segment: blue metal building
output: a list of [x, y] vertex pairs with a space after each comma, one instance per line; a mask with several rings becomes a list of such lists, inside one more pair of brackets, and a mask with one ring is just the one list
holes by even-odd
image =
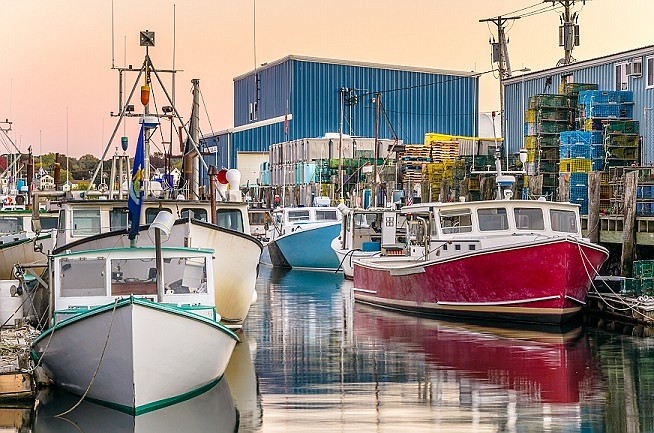
[[267, 152], [271, 144], [302, 138], [320, 137], [329, 132], [338, 132], [340, 124], [341, 88], [349, 88], [344, 115], [343, 132], [347, 135], [373, 137], [375, 125], [375, 94], [380, 93], [383, 108], [379, 124], [379, 138], [393, 139], [395, 135], [405, 143], [422, 143], [426, 132], [436, 132], [455, 135], [474, 136], [477, 132], [478, 90], [478, 73], [365, 63], [297, 56], [288, 56], [234, 78], [234, 128], [202, 138], [206, 162], [221, 167], [237, 167], [237, 154]]
[[524, 132], [524, 115], [529, 97], [538, 94], [557, 94], [561, 83], [584, 83], [597, 84], [600, 90], [633, 90], [634, 100], [633, 118], [640, 121], [640, 131], [642, 138], [642, 148], [641, 157], [643, 163], [654, 163], [654, 46], [641, 48], [562, 66], [513, 77], [505, 81], [505, 141], [510, 152], [517, 152], [523, 144]]

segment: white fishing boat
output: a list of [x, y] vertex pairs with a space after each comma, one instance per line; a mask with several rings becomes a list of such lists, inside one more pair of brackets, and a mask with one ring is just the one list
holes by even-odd
[[[246, 203], [240, 202], [217, 202], [215, 225], [210, 223], [211, 205], [208, 201], [190, 200], [142, 200], [141, 219], [145, 224], [140, 226], [136, 245], [141, 246], [153, 246], [153, 240], [148, 234], [149, 225], [160, 210], [170, 211], [177, 220], [171, 231], [167, 246], [214, 249], [216, 258], [213, 268], [215, 287], [215, 302], [218, 312], [225, 321], [239, 323], [245, 320], [251, 304], [256, 300], [255, 284], [257, 275], [257, 268], [262, 248], [262, 243], [248, 234], [249, 228]], [[59, 254], [64, 252], [117, 247], [129, 247], [131, 243], [129, 238], [127, 204], [125, 200], [66, 200], [52, 206], [60, 206], [60, 220], [54, 253]]]
[[267, 247], [271, 262], [274, 267], [287, 268], [296, 268], [312, 270], [337, 270], [339, 263], [337, 256], [331, 248], [331, 242], [339, 233], [342, 215], [336, 207], [320, 206], [313, 207], [279, 208], [273, 211], [273, 224], [270, 228], [267, 236], [269, 240]]
[[40, 212], [42, 223], [41, 232], [37, 235], [32, 229], [32, 212], [23, 210], [0, 210], [0, 280], [11, 279], [14, 266], [18, 264], [25, 264], [46, 260], [48, 251], [53, 249], [53, 238], [50, 234], [57, 224], [57, 215], [52, 213]]
[[344, 204], [337, 207], [343, 215], [341, 231], [340, 235], [332, 240], [331, 247], [338, 257], [339, 267], [343, 272], [346, 279], [353, 279], [354, 260], [379, 256], [392, 251], [402, 250], [402, 246], [398, 242], [398, 237], [404, 237], [406, 232], [406, 218], [397, 211], [387, 208], [349, 209]]
[[213, 270], [214, 254], [212, 250], [184, 248], [117, 248], [57, 254], [51, 257], [50, 268], [54, 313], [52, 326], [41, 334], [32, 344], [33, 355], [55, 384], [69, 391], [128, 413], [141, 414], [182, 401], [212, 388], [222, 376], [239, 337], [221, 323], [215, 309]]

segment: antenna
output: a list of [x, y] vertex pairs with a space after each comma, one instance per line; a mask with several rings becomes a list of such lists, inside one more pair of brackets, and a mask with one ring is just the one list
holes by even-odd
[[114, 0], [112, 0], [111, 5], [111, 25], [112, 55], [112, 70], [115, 66], [115, 47], [114, 26]]
[[69, 182], [69, 125], [68, 118], [69, 120], [68, 111], [68, 105], [66, 108], [66, 182], [70, 187]]

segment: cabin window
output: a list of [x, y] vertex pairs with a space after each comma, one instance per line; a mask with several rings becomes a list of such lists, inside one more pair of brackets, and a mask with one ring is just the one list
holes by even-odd
[[224, 228], [243, 233], [243, 221], [241, 211], [237, 209], [218, 209], [216, 213], [216, 225]]
[[58, 226], [58, 231], [64, 233], [66, 229], [66, 225], [65, 223], [66, 219], [65, 217], [66, 213], [63, 209], [59, 211]]
[[0, 233], [5, 234], [14, 234], [23, 231], [23, 221], [22, 217], [11, 217], [5, 216], [0, 219]]
[[181, 213], [181, 218], [187, 219], [190, 213], [191, 218], [201, 221], [207, 222], [208, 214], [206, 210], [201, 208], [182, 208]]
[[646, 64], [647, 84], [647, 88], [649, 88], [654, 87], [654, 57], [647, 57], [646, 60]]
[[41, 231], [56, 229], [58, 224], [58, 218], [54, 216], [47, 216], [49, 217], [40, 216], [39, 218], [41, 225]]
[[60, 259], [60, 297], [67, 297], [106, 296], [105, 259], [70, 260], [66, 259]]
[[316, 215], [316, 220], [320, 221], [323, 220], [336, 221], [337, 219], [337, 215], [336, 210], [317, 210], [315, 211]]
[[356, 214], [354, 217], [354, 229], [371, 229], [376, 232], [381, 232], [381, 224], [379, 220], [380, 214], [372, 213], [366, 214]]
[[110, 219], [110, 228], [113, 232], [113, 230], [122, 230], [128, 228], [128, 208], [112, 208], [109, 213]]
[[560, 232], [573, 233], [578, 233], [577, 224], [577, 217], [575, 211], [567, 211], [563, 210], [551, 209], [550, 212], [550, 217], [552, 225], [552, 230]]
[[72, 211], [73, 227], [73, 236], [92, 236], [101, 232], [100, 213], [100, 209], [75, 209]]
[[492, 208], [488, 209], [478, 209], [477, 214], [479, 221], [479, 229], [482, 231], [489, 231], [508, 230], [509, 226], [508, 223], [507, 212], [505, 208]]
[[166, 211], [172, 213], [171, 209], [167, 208], [163, 208], [159, 209], [158, 207], [154, 208], [147, 208], [145, 211], [145, 224], [147, 225], [152, 223], [153, 222], [160, 211]]
[[615, 90], [622, 91], [629, 90], [628, 81], [628, 76], [630, 71], [628, 70], [630, 66], [628, 62], [624, 62], [615, 64]]
[[156, 284], [156, 279], [157, 275], [155, 259], [113, 259], [111, 262], [111, 296], [143, 295], [156, 295], [157, 291]]
[[514, 208], [514, 214], [516, 226], [517, 230], [544, 230], [544, 224], [543, 213], [541, 209], [535, 208]]
[[165, 290], [165, 294], [207, 293], [207, 278], [205, 262], [205, 258], [199, 257], [197, 258], [175, 258], [164, 262]]
[[251, 212], [247, 215], [249, 216], [250, 225], [263, 225], [270, 220], [267, 212]]
[[[454, 211], [440, 211], [440, 221], [442, 230], [444, 234], [450, 234], [470, 232], [472, 231], [472, 222], [470, 209], [462, 209]], [[435, 230], [435, 225], [433, 225], [433, 231]]]
[[288, 211], [288, 222], [306, 221], [310, 221], [310, 217], [309, 210], [296, 210], [292, 211]]

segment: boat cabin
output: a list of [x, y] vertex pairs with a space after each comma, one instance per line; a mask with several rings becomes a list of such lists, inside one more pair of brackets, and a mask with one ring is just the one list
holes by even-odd
[[[128, 213], [127, 202], [123, 200], [69, 200], [63, 202], [53, 203], [51, 207], [59, 209], [59, 222], [57, 233], [56, 245], [61, 246], [86, 237], [117, 230], [123, 230], [128, 228]], [[142, 204], [141, 225], [147, 225], [153, 222], [159, 211], [164, 210], [172, 213], [177, 218], [191, 218], [210, 223], [211, 204], [207, 201], [159, 200], [144, 200]], [[216, 225], [242, 233], [250, 233], [250, 229], [246, 204], [241, 202], [217, 202]]]
[[[53, 256], [51, 268], [54, 291], [55, 312], [54, 317], [55, 323], [95, 307], [113, 303], [115, 299], [132, 295], [156, 301], [157, 297], [155, 247], [145, 248], [122, 248], [73, 252], [69, 252]], [[212, 264], [213, 250], [163, 247], [162, 254], [164, 262], [163, 271], [164, 288], [163, 303], [185, 306], [194, 312], [215, 319], [215, 306]]]
[[[22, 233], [32, 233], [32, 210], [0, 210], [0, 235], [4, 235]], [[57, 212], [45, 212], [43, 211], [39, 213], [39, 218], [41, 222], [41, 231], [49, 231], [57, 228], [58, 214]]]
[[406, 242], [406, 217], [397, 211], [386, 208], [374, 208], [362, 209], [356, 208], [346, 212], [343, 222], [343, 228], [341, 236], [342, 249], [368, 252], [379, 251], [383, 254], [391, 254], [396, 251], [401, 250]]
[[248, 210], [248, 214], [250, 229], [250, 234], [254, 237], [261, 241], [266, 241], [266, 233], [269, 228], [272, 218], [270, 209], [260, 208], [251, 208]]
[[578, 205], [574, 204], [533, 200], [497, 200], [491, 201], [447, 203], [429, 203], [413, 205], [402, 208], [401, 213], [406, 216], [408, 231], [407, 254], [411, 256], [431, 257], [456, 255], [476, 250], [524, 242], [537, 239], [563, 237], [582, 237]]
[[269, 237], [272, 239], [295, 231], [299, 226], [308, 225], [320, 225], [336, 223], [342, 220], [342, 213], [335, 207], [325, 207], [319, 206], [317, 207], [292, 207], [275, 209], [272, 214], [272, 218], [277, 236]]

